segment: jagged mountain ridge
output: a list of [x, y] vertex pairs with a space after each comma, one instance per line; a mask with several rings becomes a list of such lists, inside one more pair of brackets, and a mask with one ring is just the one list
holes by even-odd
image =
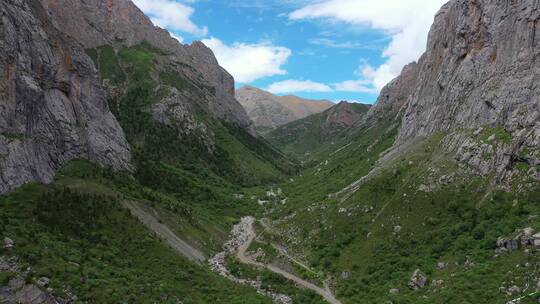
[[[57, 27], [83, 44], [85, 48], [91, 49], [107, 45], [127, 47], [132, 47], [146, 42], [156, 48], [168, 52], [158, 59], [161, 66], [170, 68], [203, 88], [207, 86], [213, 88], [204, 94], [204, 98], [191, 96], [184, 96], [185, 102], [196, 99], [198, 104], [216, 118], [243, 128], [254, 135], [252, 124], [242, 107], [234, 98], [234, 78], [219, 65], [212, 51], [199, 41], [189, 45], [182, 45], [165, 30], [153, 25], [150, 19], [129, 0], [104, 1], [100, 0], [85, 1], [73, 0], [41, 0], [51, 15]], [[77, 14], [71, 14], [67, 12], [77, 12]]]
[[119, 169], [129, 169], [131, 153], [123, 132], [115, 118], [109, 110], [105, 92], [102, 88], [97, 73], [91, 60], [79, 45], [55, 29], [46, 13], [37, 1], [8, 0], [0, 3], [2, 14], [2, 25], [0, 29], [0, 69], [2, 76], [0, 83], [0, 193], [4, 193], [30, 181], [51, 182], [56, 171], [71, 159], [84, 158]]
[[[113, 112], [119, 120], [134, 150], [135, 162], [151, 166], [152, 170], [143, 169], [136, 171], [156, 174], [161, 164], [145, 160], [165, 157], [169, 165], [184, 166], [195, 162], [221, 176], [247, 182], [249, 175], [277, 176], [282, 165], [289, 166], [288, 162], [281, 160], [278, 152], [256, 139], [255, 128], [243, 108], [234, 97], [234, 78], [220, 66], [212, 51], [199, 41], [188, 45], [182, 45], [164, 30], [153, 25], [150, 19], [130, 0], [110, 1], [42, 0], [56, 27], [83, 44], [100, 72], [103, 84], [107, 89]], [[76, 15], [65, 12], [77, 11]]]
[[273, 129], [291, 122], [307, 117], [307, 116], [319, 113], [333, 106], [332, 102], [324, 100], [310, 100], [291, 95], [283, 96], [278, 96], [257, 88], [249, 86], [244, 86], [236, 91], [236, 97], [242, 106], [243, 106], [256, 127], [268, 129]]

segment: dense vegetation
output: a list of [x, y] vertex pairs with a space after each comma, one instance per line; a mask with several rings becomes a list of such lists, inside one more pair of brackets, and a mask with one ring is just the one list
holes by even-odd
[[[482, 178], [459, 166], [441, 150], [440, 143], [444, 135], [439, 134], [404, 151], [396, 158], [388, 157], [371, 178], [360, 184], [357, 191], [345, 191], [335, 197], [326, 195], [336, 193], [373, 169], [382, 152], [392, 144], [394, 132], [380, 133], [376, 128], [360, 132], [350, 140], [348, 146], [337, 153], [329, 152], [328, 147], [319, 148], [317, 165], [305, 171], [292, 182], [282, 185], [284, 196], [288, 197], [287, 205], [277, 204], [269, 208], [269, 214], [282, 230], [266, 239], [288, 244], [316, 270], [333, 275], [337, 280], [337, 296], [345, 303], [380, 303], [388, 300], [394, 303], [504, 303], [521, 295], [508, 296], [500, 292], [499, 287], [535, 285], [540, 273], [540, 258], [531, 246], [528, 254], [521, 250], [507, 254], [495, 255], [495, 245], [498, 237], [516, 234], [516, 230], [531, 227], [540, 232], [540, 204], [540, 187], [521, 192], [494, 188], [489, 177]], [[414, 269], [421, 269], [433, 283], [420, 291], [413, 292], [406, 286]], [[507, 140], [498, 129], [489, 129], [481, 136], [490, 136], [497, 133], [498, 140]], [[538, 295], [524, 299], [521, 303], [533, 303]], [[398, 288], [401, 292], [395, 295], [388, 293], [391, 288]], [[449, 264], [445, 269], [437, 269], [438, 262]], [[344, 279], [342, 273], [348, 274]]]
[[[275, 182], [294, 170], [292, 165], [278, 152], [262, 141], [253, 137], [241, 128], [212, 119], [197, 100], [204, 91], [212, 92], [213, 88], [198, 83], [170, 70], [159, 71], [154, 60], [163, 53], [147, 44], [143, 44], [134, 47], [117, 50], [107, 46], [96, 49], [89, 50], [100, 70], [104, 79], [109, 80], [124, 91], [111, 101], [111, 108], [121, 124], [131, 145], [136, 169], [134, 176], [139, 184], [147, 188], [147, 199], [159, 204], [164, 199], [166, 208], [172, 201], [178, 201], [193, 206], [202, 212], [211, 213], [212, 223], [222, 228], [229, 227], [229, 214], [224, 209], [235, 209], [233, 195], [243, 187]], [[208, 130], [195, 130], [189, 134], [176, 127], [159, 123], [152, 116], [150, 108], [168, 94], [172, 87], [195, 97], [190, 104], [199, 121], [207, 126]]]
[[51, 286], [58, 295], [66, 297], [67, 292], [77, 295], [80, 302], [101, 303], [176, 303], [180, 300], [184, 303], [271, 303], [266, 298], [256, 294], [252, 289], [235, 285], [202, 267], [188, 262], [173, 251], [141, 225], [122, 205], [122, 196], [114, 191], [85, 181], [83, 186], [72, 188], [66, 187], [65, 183], [75, 184], [73, 180], [62, 180], [51, 186], [27, 185], [0, 199], [0, 234], [10, 236], [17, 242], [14, 250], [0, 253], [17, 256], [22, 266], [31, 266], [29, 281], [43, 276], [51, 278]]

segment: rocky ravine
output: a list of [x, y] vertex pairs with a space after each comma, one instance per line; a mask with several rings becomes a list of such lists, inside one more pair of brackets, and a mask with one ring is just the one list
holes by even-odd
[[118, 169], [130, 169], [130, 151], [122, 130], [108, 107], [105, 93], [101, 86], [93, 64], [80, 45], [56, 30], [38, 1], [34, 0], [6, 0], [0, 2], [0, 151], [0, 195], [27, 182], [36, 181], [48, 183], [52, 181], [55, 171], [71, 159], [83, 158]]
[[210, 268], [215, 272], [223, 276], [236, 283], [250, 286], [256, 289], [258, 293], [270, 297], [276, 304], [293, 304], [292, 300], [289, 296], [272, 292], [267, 290], [262, 287], [262, 283], [259, 281], [242, 279], [233, 276], [227, 268], [226, 261], [226, 257], [229, 255], [234, 255], [240, 252], [241, 248], [248, 248], [254, 237], [251, 229], [252, 225], [255, 220], [253, 217], [244, 217], [239, 224], [235, 225], [231, 231], [229, 240], [223, 245], [224, 251], [218, 253], [213, 257], [208, 260]]
[[335, 304], [342, 304], [335, 297], [328, 287], [322, 288], [304, 280], [284, 270], [272, 265], [267, 265], [256, 261], [246, 254], [247, 250], [256, 236], [253, 226], [256, 218], [250, 217], [244, 217], [239, 224], [235, 225], [231, 232], [229, 241], [224, 246], [224, 251], [217, 254], [209, 260], [209, 264], [212, 270], [226, 277], [235, 282], [242, 284], [249, 285], [257, 289], [259, 293], [266, 295], [272, 298], [275, 303], [286, 304], [293, 303], [291, 298], [285, 295], [274, 293], [266, 290], [261, 287], [261, 282], [242, 279], [234, 277], [227, 268], [225, 260], [228, 255], [235, 255], [242, 263], [259, 268], [265, 268], [293, 282], [302, 288], [310, 289], [325, 299], [328, 303]]

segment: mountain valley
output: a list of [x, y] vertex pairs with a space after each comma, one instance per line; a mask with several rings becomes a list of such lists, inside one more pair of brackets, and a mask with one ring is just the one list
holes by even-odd
[[131, 0], [4, 0], [0, 2], [0, 264], [0, 303], [46, 304], [63, 303], [302, 303], [311, 304], [334, 303], [426, 303], [540, 303], [540, 63], [540, 5], [535, 1], [451, 0], [440, 9], [431, 28], [425, 53], [382, 89], [375, 105], [307, 100], [296, 96], [277, 96], [248, 85], [235, 91], [235, 81], [204, 43], [181, 44], [152, 22]]

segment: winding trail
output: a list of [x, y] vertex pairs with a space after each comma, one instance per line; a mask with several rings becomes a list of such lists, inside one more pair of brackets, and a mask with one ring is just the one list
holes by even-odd
[[201, 263], [206, 260], [205, 255], [199, 250], [195, 248], [185, 241], [181, 239], [165, 225], [160, 223], [158, 219], [140, 207], [138, 203], [130, 201], [125, 201], [124, 204], [131, 212], [135, 216], [149, 229], [157, 234], [169, 244], [176, 252], [194, 262]]
[[277, 267], [272, 265], [268, 265], [261, 263], [255, 261], [245, 254], [248, 248], [249, 248], [252, 242], [256, 237], [255, 231], [253, 227], [253, 222], [250, 222], [248, 227], [247, 234], [247, 241], [242, 244], [238, 247], [237, 253], [237, 257], [242, 263], [258, 267], [266, 268], [267, 269], [286, 278], [287, 279], [294, 282], [303, 287], [311, 290], [315, 292], [321, 296], [327, 301], [332, 304], [342, 304], [339, 300], [335, 298], [335, 297], [327, 285], [323, 288], [300, 278], [292, 274]]

